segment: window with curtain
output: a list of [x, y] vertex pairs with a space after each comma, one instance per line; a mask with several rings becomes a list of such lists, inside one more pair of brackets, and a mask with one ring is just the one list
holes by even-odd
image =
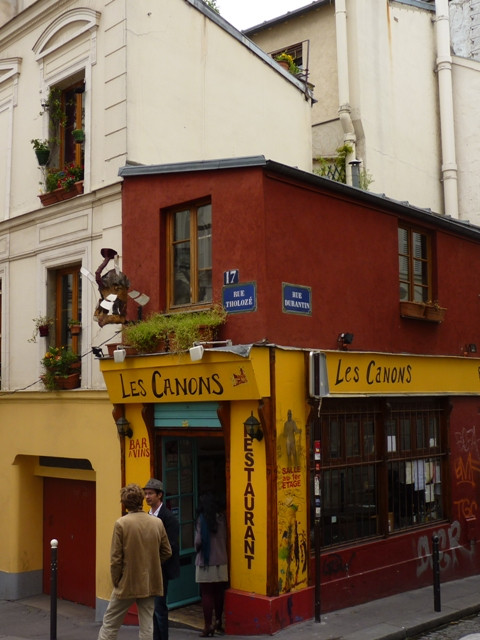
[[400, 295], [400, 301], [426, 302], [432, 300], [431, 281], [432, 264], [431, 251], [431, 241], [430, 236], [419, 230], [405, 226], [399, 226], [398, 233], [399, 273]]
[[201, 203], [188, 206], [168, 213], [168, 259], [169, 273], [167, 290], [168, 300], [169, 309], [191, 305], [212, 303], [212, 209], [210, 203]]

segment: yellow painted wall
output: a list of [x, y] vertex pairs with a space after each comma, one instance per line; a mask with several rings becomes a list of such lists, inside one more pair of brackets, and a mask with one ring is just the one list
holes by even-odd
[[[108, 599], [111, 592], [109, 563], [110, 559], [110, 545], [114, 522], [121, 514], [120, 503], [121, 471], [119, 438], [112, 415], [112, 406], [105, 391], [32, 393], [28, 392], [2, 396], [0, 400], [2, 444], [0, 451], [0, 483], [9, 489], [4, 496], [3, 517], [9, 526], [3, 528], [0, 549], [0, 572], [15, 573], [42, 570], [43, 502], [43, 475], [96, 481], [96, 585], [97, 597]], [[39, 467], [38, 456], [47, 456], [86, 459], [91, 462], [94, 471], [88, 471]]]
[[[147, 429], [141, 413], [142, 409], [142, 405], [126, 405], [125, 415], [130, 423], [133, 433], [132, 438], [125, 438], [125, 483], [137, 483], [143, 488], [151, 476], [150, 466], [152, 453], [150, 447]], [[144, 507], [148, 510], [145, 503]]]
[[254, 416], [259, 417], [256, 411], [257, 402], [236, 402], [231, 404], [231, 450], [230, 454], [231, 466], [230, 497], [230, 568], [231, 588], [266, 595], [267, 571], [267, 519], [269, 511], [266, 499], [266, 476], [265, 441], [253, 440], [245, 435], [244, 422], [253, 411]]
[[307, 474], [308, 454], [306, 435], [306, 428], [308, 413], [305, 384], [305, 354], [297, 351], [283, 351], [279, 349], [275, 350], [276, 412], [277, 448], [276, 452], [277, 466], [278, 540], [278, 585], [280, 594], [308, 586], [307, 560], [308, 556], [308, 478]]

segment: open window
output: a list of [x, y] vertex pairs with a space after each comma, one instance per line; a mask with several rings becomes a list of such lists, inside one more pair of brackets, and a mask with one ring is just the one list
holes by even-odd
[[84, 119], [85, 115], [84, 100], [85, 85], [83, 74], [75, 78], [71, 78], [63, 83], [50, 88], [48, 99], [43, 107], [48, 111], [49, 123], [49, 137], [51, 148], [50, 168], [61, 169], [70, 164], [77, 166], [84, 166]]

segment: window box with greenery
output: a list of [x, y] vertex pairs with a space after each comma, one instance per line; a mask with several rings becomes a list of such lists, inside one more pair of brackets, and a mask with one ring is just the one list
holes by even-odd
[[220, 305], [216, 305], [210, 309], [188, 312], [180, 312], [167, 315], [159, 314], [152, 314], [147, 319], [125, 326], [124, 333], [125, 343], [134, 348], [140, 353], [177, 352], [186, 351], [196, 342], [210, 342], [216, 339], [219, 328], [226, 322], [227, 314]]
[[78, 388], [80, 385], [80, 370], [81, 364], [80, 357], [69, 349], [62, 346], [57, 348], [49, 346], [49, 350], [45, 354], [41, 362], [44, 369], [44, 373], [41, 378], [47, 390], [70, 389]]
[[38, 195], [43, 205], [46, 206], [60, 201], [69, 199], [83, 193], [83, 182], [84, 172], [82, 166], [78, 166], [72, 163], [67, 165], [61, 170], [49, 170], [46, 177], [46, 193]]

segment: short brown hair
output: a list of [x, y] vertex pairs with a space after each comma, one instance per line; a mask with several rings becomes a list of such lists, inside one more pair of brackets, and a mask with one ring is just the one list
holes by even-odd
[[144, 493], [142, 488], [138, 484], [131, 483], [121, 489], [120, 493], [121, 501], [126, 510], [131, 511], [135, 511], [140, 509], [143, 507]]

